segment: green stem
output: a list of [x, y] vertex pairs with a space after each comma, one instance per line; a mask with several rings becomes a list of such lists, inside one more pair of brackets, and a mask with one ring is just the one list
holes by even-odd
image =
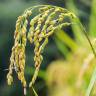
[[79, 19], [77, 19], [77, 24], [78, 22], [83, 32], [89, 43], [94, 55], [96, 58], [96, 53], [91, 42], [85, 29]]
[[[31, 67], [32, 68], [26, 67], [25, 73], [28, 74], [34, 74], [35, 68]], [[45, 71], [41, 70], [40, 69], [38, 76], [39, 77], [45, 80], [46, 78], [46, 76]]]
[[38, 95], [34, 88], [32, 86], [33, 93], [34, 91], [35, 96], [39, 96]]
[[58, 30], [60, 31], [55, 33], [57, 38], [61, 41], [65, 43], [74, 53], [78, 47], [78, 46], [75, 42], [75, 41], [70, 38], [63, 30]]
[[66, 59], [67, 57], [67, 56], [69, 52], [69, 51], [65, 44], [59, 40], [59, 39], [55, 37], [55, 42], [58, 48]]
[[[76, 23], [75, 26], [73, 23], [72, 28], [76, 41], [82, 44], [84, 42], [84, 38], [82, 38], [83, 34], [81, 29], [80, 26], [79, 27]], [[79, 14], [78, 11], [79, 11], [76, 7], [74, 3], [74, 0], [68, 0], [68, 3], [66, 4], [68, 9], [72, 11], [77, 15]], [[71, 19], [71, 22], [75, 22], [75, 19]]]
[[96, 0], [92, 0], [91, 11], [90, 22], [89, 26], [90, 24], [89, 28], [91, 29], [89, 29], [89, 33], [92, 37], [96, 37], [96, 5], [95, 7], [96, 3]]
[[96, 68], [95, 68], [90, 81], [86, 94], [86, 96], [90, 96], [92, 90], [95, 82], [96, 80]]

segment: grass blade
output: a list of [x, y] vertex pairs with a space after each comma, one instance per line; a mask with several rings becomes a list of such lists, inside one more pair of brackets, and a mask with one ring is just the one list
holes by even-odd
[[67, 35], [63, 30], [59, 30], [59, 32], [56, 32], [56, 36], [59, 40], [65, 44], [74, 52], [75, 52], [78, 47], [77, 42], [76, 44], [74, 40], [70, 38], [71, 37]]
[[86, 96], [90, 96], [92, 90], [95, 82], [96, 80], [96, 68], [95, 68], [92, 75], [89, 85], [86, 92]]
[[65, 44], [59, 40], [59, 39], [55, 37], [55, 42], [60, 52], [62, 53], [65, 58], [67, 58], [67, 53], [68, 55], [69, 51]]
[[[82, 41], [83, 43], [85, 39], [82, 37], [83, 35], [82, 31], [79, 25], [77, 24], [74, 25], [73, 23], [72, 28], [76, 41], [82, 44]], [[80, 14], [78, 13], [79, 11], [76, 7], [75, 3], [74, 5], [74, 0], [68, 0], [68, 3], [66, 4], [68, 9], [73, 11], [77, 16]], [[73, 19], [70, 21], [75, 22], [75, 18], [73, 21]]]
[[39, 96], [38, 95], [34, 88], [32, 86], [32, 89], [34, 93], [35, 96]]
[[95, 7], [96, 3], [96, 0], [92, 0], [91, 15], [90, 18], [90, 24], [89, 28], [90, 26], [89, 34], [94, 37], [96, 37], [96, 5]]

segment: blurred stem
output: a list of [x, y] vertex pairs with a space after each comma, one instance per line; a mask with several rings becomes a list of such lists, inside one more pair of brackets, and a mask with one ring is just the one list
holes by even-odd
[[34, 91], [35, 96], [39, 96], [38, 95], [34, 88], [32, 86], [33, 93]]
[[96, 53], [93, 46], [87, 33], [85, 28], [83, 26], [79, 19], [77, 18], [76, 22], [78, 23], [81, 29], [89, 43], [95, 57], [96, 57]]
[[57, 38], [55, 36], [55, 42], [58, 48], [66, 59], [68, 54], [69, 52], [69, 51], [65, 44], [62, 43], [64, 42], [62, 42]]
[[90, 96], [92, 90], [94, 86], [94, 84], [96, 80], [96, 68], [95, 68], [90, 81], [86, 94], [86, 96]]
[[75, 3], [73, 3], [77, 1], [75, 0], [68, 0], [66, 3], [66, 5], [67, 9], [71, 10], [71, 13], [73, 11], [76, 15], [80, 15], [79, 14], [84, 16], [88, 16], [88, 13], [85, 13], [84, 11], [77, 8]]
[[63, 30], [59, 30], [59, 31], [55, 33], [57, 34], [55, 34], [58, 39], [69, 47], [72, 51], [73, 52], [75, 52], [78, 47], [78, 46], [73, 39], [70, 39], [72, 38], [68, 36]]
[[90, 21], [90, 25], [89, 28], [90, 26], [89, 33], [92, 37], [96, 37], [96, 0], [92, 0], [91, 11]]
[[[79, 25], [78, 27], [78, 24], [74, 24], [76, 25], [72, 25], [72, 28], [76, 41], [82, 44], [84, 42], [84, 38], [82, 38], [83, 34], [81, 29]], [[79, 14], [75, 4], [74, 5], [74, 0], [68, 0], [68, 2], [66, 2], [66, 5], [68, 9], [72, 11], [77, 15]], [[75, 22], [75, 19], [70, 20], [73, 22]]]
[[[28, 74], [34, 74], [35, 68], [31, 67], [30, 69], [30, 67], [26, 67], [25, 73]], [[46, 76], [45, 71], [44, 71], [40, 69], [38, 76], [39, 77], [45, 80], [46, 78]]]

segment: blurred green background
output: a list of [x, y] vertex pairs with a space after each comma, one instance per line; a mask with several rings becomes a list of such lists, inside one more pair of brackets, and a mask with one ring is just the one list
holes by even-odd
[[[14, 82], [12, 86], [8, 86], [6, 82], [6, 75], [8, 71], [6, 69], [8, 68], [9, 64], [10, 57], [11, 53], [11, 49], [13, 45], [14, 41], [13, 34], [14, 36], [15, 25], [17, 18], [17, 17], [23, 13], [25, 9], [31, 6], [43, 4], [49, 4], [58, 6], [66, 8], [75, 13], [80, 19], [85, 26], [87, 30], [88, 31], [92, 29], [96, 30], [94, 28], [95, 27], [93, 23], [89, 23], [90, 21], [92, 4], [92, 0], [0, 0], [0, 96], [23, 96], [23, 89], [20, 82], [18, 80], [14, 71]], [[39, 77], [36, 82], [35, 87], [36, 90], [39, 95], [40, 96], [48, 96], [48, 88], [46, 84], [44, 79], [45, 73], [46, 67], [47, 69], [48, 64], [55, 60], [63, 58], [64, 59], [66, 59], [66, 54], [69, 53], [72, 46], [67, 46], [68, 42], [67, 44], [65, 40], [64, 46], [60, 45], [59, 41], [55, 38], [50, 38], [49, 41], [49, 43], [45, 49], [44, 54], [43, 52], [44, 59], [41, 66], [41, 73], [39, 76]], [[26, 72], [26, 77], [28, 82], [31, 79], [33, 72], [34, 63], [32, 57], [33, 59], [33, 51], [32, 46], [28, 45], [27, 44], [26, 61], [26, 67], [28, 68]], [[73, 28], [69, 27], [63, 30], [66, 30], [68, 36], [73, 40], [75, 36], [73, 35], [76, 34], [72, 31], [80, 31], [77, 27], [72, 29]], [[34, 96], [32, 91], [31, 89], [27, 89], [29, 90], [27, 96]], [[82, 41], [83, 37], [77, 36], [79, 41], [83, 42]], [[95, 20], [96, 22], [96, 17], [95, 18], [92, 14], [93, 21]], [[88, 26], [92, 25], [93, 29]], [[94, 14], [96, 15], [95, 10]], [[79, 33], [76, 35], [80, 34], [82, 33]], [[92, 34], [92, 36], [96, 36], [94, 35]]]

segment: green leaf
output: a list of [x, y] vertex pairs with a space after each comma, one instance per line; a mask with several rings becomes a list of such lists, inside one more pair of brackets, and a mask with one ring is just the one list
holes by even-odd
[[58, 48], [66, 59], [67, 57], [67, 56], [69, 52], [69, 51], [65, 44], [59, 40], [59, 39], [55, 37], [55, 42]]
[[[80, 27], [78, 24], [74, 24], [73, 23], [72, 28], [76, 41], [80, 43], [83, 43], [85, 39], [84, 39], [83, 35], [84, 36]], [[74, 0], [68, 0], [68, 3], [66, 4], [68, 9], [72, 11], [77, 15], [79, 15], [79, 11], [76, 6], [74, 2]], [[71, 19], [71, 21], [77, 23], [75, 22], [76, 20], [75, 19]]]
[[90, 33], [91, 36], [96, 37], [96, 0], [92, 0], [92, 3], [91, 7], [92, 5], [91, 10], [90, 23], [89, 25], [90, 29], [89, 33]]
[[62, 30], [59, 30], [59, 32], [56, 32], [56, 37], [65, 44], [74, 52], [75, 52], [78, 47], [74, 40]]
[[[35, 70], [36, 69], [32, 67], [30, 68], [31, 67], [26, 67], [25, 73], [28, 74], [32, 74], [33, 75]], [[38, 75], [38, 77], [39, 77], [45, 80], [46, 78], [46, 77], [45, 74], [46, 76], [45, 72], [45, 70], [44, 72], [41, 68]]]
[[38, 95], [34, 88], [32, 86], [32, 89], [34, 93], [35, 96], [39, 96]]
[[86, 96], [90, 96], [92, 90], [94, 86], [94, 84], [96, 81], [96, 68], [95, 68], [92, 75], [89, 85], [87, 89]]

